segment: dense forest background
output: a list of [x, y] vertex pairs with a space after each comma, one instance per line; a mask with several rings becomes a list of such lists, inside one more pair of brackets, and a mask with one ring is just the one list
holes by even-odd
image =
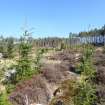
[[[31, 43], [32, 43], [33, 46], [40, 47], [51, 47], [53, 48], [61, 46], [61, 44], [65, 43], [70, 45], [72, 43], [77, 43], [75, 42], [79, 40], [74, 37], [78, 37], [76, 38], [81, 37], [87, 37], [96, 36], [94, 37], [99, 36], [103, 36], [104, 38], [105, 32], [105, 25], [100, 28], [98, 28], [92, 29], [88, 31], [84, 31], [77, 33], [71, 33], [70, 31], [70, 35], [69, 33], [68, 38], [53, 37], [41, 38], [36, 39], [30, 36], [28, 36], [27, 40]], [[5, 38], [2, 34], [0, 37], [0, 51], [2, 54], [3, 52], [6, 58], [8, 54], [8, 57], [11, 56], [11, 52], [14, 47], [16, 48], [16, 46], [25, 38], [20, 37], [22, 38], [9, 37]]]

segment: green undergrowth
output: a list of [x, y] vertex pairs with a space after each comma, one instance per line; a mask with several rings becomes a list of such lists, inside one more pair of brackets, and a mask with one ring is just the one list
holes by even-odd
[[80, 67], [79, 67], [81, 74], [80, 80], [81, 81], [77, 82], [78, 88], [77, 86], [77, 91], [76, 95], [74, 99], [74, 105], [95, 105], [97, 99], [96, 92], [96, 86], [94, 82], [95, 77], [96, 73], [96, 70], [95, 70], [93, 65], [92, 58], [94, 52], [94, 48], [93, 47], [88, 45], [84, 50], [82, 59], [81, 60]]
[[6, 92], [2, 93], [0, 93], [0, 105], [12, 105], [9, 101], [8, 96]]
[[77, 69], [80, 76], [79, 80], [68, 80], [64, 81], [61, 85], [61, 87], [59, 87], [58, 95], [55, 95], [53, 99], [51, 100], [50, 105], [60, 105], [58, 104], [63, 105], [95, 105], [97, 100], [96, 91], [96, 84], [94, 82], [96, 74], [96, 70], [94, 68], [93, 64], [92, 57], [94, 53], [94, 47], [89, 45], [84, 45], [82, 49], [81, 45], [79, 48], [81, 48], [83, 52], [83, 55], [80, 61], [79, 65]]

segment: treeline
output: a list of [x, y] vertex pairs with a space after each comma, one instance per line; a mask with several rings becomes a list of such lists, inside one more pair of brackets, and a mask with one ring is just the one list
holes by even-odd
[[[92, 29], [88, 31], [84, 31], [77, 33], [70, 33], [68, 36], [68, 38], [50, 37], [46, 38], [42, 38], [36, 39], [32, 37], [28, 37], [28, 41], [31, 43], [32, 43], [33, 46], [38, 47], [43, 47], [50, 48], [48, 47], [55, 48], [59, 47], [63, 44], [62, 43], [66, 45], [70, 45], [73, 44], [78, 43], [81, 41], [77, 38], [87, 37], [88, 35], [89, 37], [92, 36], [93, 38], [93, 36], [97, 37], [95, 36], [101, 36], [99, 35], [104, 36], [105, 34], [105, 25], [100, 28], [98, 28]], [[20, 38], [9, 37], [5, 38], [2, 36], [0, 36], [0, 53], [3, 53], [5, 57], [11, 57], [13, 52], [16, 51], [17, 47], [23, 39], [22, 37]], [[95, 39], [94, 37], [93, 39]]]
[[105, 34], [105, 25], [100, 28], [95, 28], [88, 31], [82, 31], [78, 33], [70, 33], [69, 36], [81, 36], [79, 37], [85, 36], [89, 36], [100, 35], [104, 36]]

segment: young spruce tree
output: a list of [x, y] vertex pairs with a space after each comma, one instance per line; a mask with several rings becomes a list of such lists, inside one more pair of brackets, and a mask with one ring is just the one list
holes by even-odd
[[91, 46], [87, 46], [84, 50], [83, 58], [82, 58], [80, 67], [81, 73], [80, 81], [79, 81], [77, 85], [78, 85], [77, 92], [76, 96], [74, 100], [74, 105], [96, 105], [96, 98], [97, 100], [96, 93], [96, 86], [93, 80], [94, 80], [96, 71], [95, 70], [93, 66], [92, 58], [93, 52], [93, 48]]
[[9, 39], [8, 37], [7, 44], [7, 57], [9, 58], [13, 58], [13, 54], [14, 44], [14, 40], [11, 36]]
[[17, 80], [22, 80], [27, 78], [31, 76], [32, 74], [31, 61], [31, 57], [29, 55], [30, 52], [32, 47], [31, 48], [31, 44], [28, 40], [28, 38], [29, 34], [27, 30], [26, 30], [23, 35], [23, 37], [20, 44], [19, 49], [19, 58], [20, 56], [17, 69]]

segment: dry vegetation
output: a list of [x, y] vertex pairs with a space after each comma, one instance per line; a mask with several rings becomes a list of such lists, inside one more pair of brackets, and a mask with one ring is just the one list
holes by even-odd
[[[18, 84], [17, 84], [16, 88], [12, 94], [10, 95], [10, 99], [13, 104], [20, 105], [25, 105], [26, 99], [25, 97], [28, 96], [28, 100], [30, 104], [35, 103], [40, 103], [45, 105], [49, 103], [52, 98], [54, 97], [54, 93], [59, 87], [64, 80], [69, 80], [67, 79], [73, 80], [77, 79], [78, 75], [72, 72], [73, 70], [75, 71], [74, 65], [78, 62], [77, 61], [75, 58], [75, 54], [68, 52], [68, 53], [64, 51], [59, 51], [49, 56], [44, 56], [42, 59], [46, 60], [43, 62], [46, 62], [48, 60], [53, 60], [54, 63], [56, 60], [60, 60], [60, 63], [55, 63], [51, 64], [47, 63], [42, 64], [41, 70], [41, 74], [38, 75], [33, 77], [32, 79], [22, 82]], [[78, 60], [79, 62], [79, 59]]]
[[96, 53], [95, 53], [93, 58], [94, 60], [94, 64], [96, 68], [97, 72], [96, 77], [97, 88], [98, 100], [98, 104], [96, 105], [105, 105], [105, 52], [103, 50], [99, 50], [97, 51], [96, 49]]
[[[12, 93], [11, 91], [8, 95], [10, 102], [14, 105], [27, 105], [27, 101], [28, 103], [28, 105], [34, 104], [53, 105], [57, 105], [61, 104], [68, 105], [74, 105], [73, 98], [76, 94], [76, 87], [75, 83], [80, 79], [80, 75], [81, 74], [77, 73], [78, 65], [80, 65], [81, 59], [83, 55], [82, 51], [83, 51], [84, 47], [83, 49], [80, 45], [79, 48], [74, 48], [57, 51], [55, 50], [50, 50], [46, 53], [42, 54], [40, 61], [41, 64], [40, 73], [36, 75], [33, 75], [32, 78], [25, 80], [23, 80], [16, 84], [15, 89], [13, 89]], [[93, 63], [96, 70], [96, 77], [94, 82], [97, 84], [96, 87], [97, 91], [98, 101], [96, 105], [105, 105], [105, 53], [103, 49], [104, 48], [96, 48], [95, 52], [93, 56]], [[2, 63], [4, 60], [1, 62], [1, 67], [6, 67], [4, 66], [8, 64], [8, 68], [12, 65], [18, 64], [16, 63], [18, 62], [13, 62], [13, 60], [8, 61], [7, 59], [5, 62], [7, 62], [2, 64]], [[34, 59], [35, 55], [33, 50], [32, 55]], [[3, 89], [5, 88], [4, 86]]]

